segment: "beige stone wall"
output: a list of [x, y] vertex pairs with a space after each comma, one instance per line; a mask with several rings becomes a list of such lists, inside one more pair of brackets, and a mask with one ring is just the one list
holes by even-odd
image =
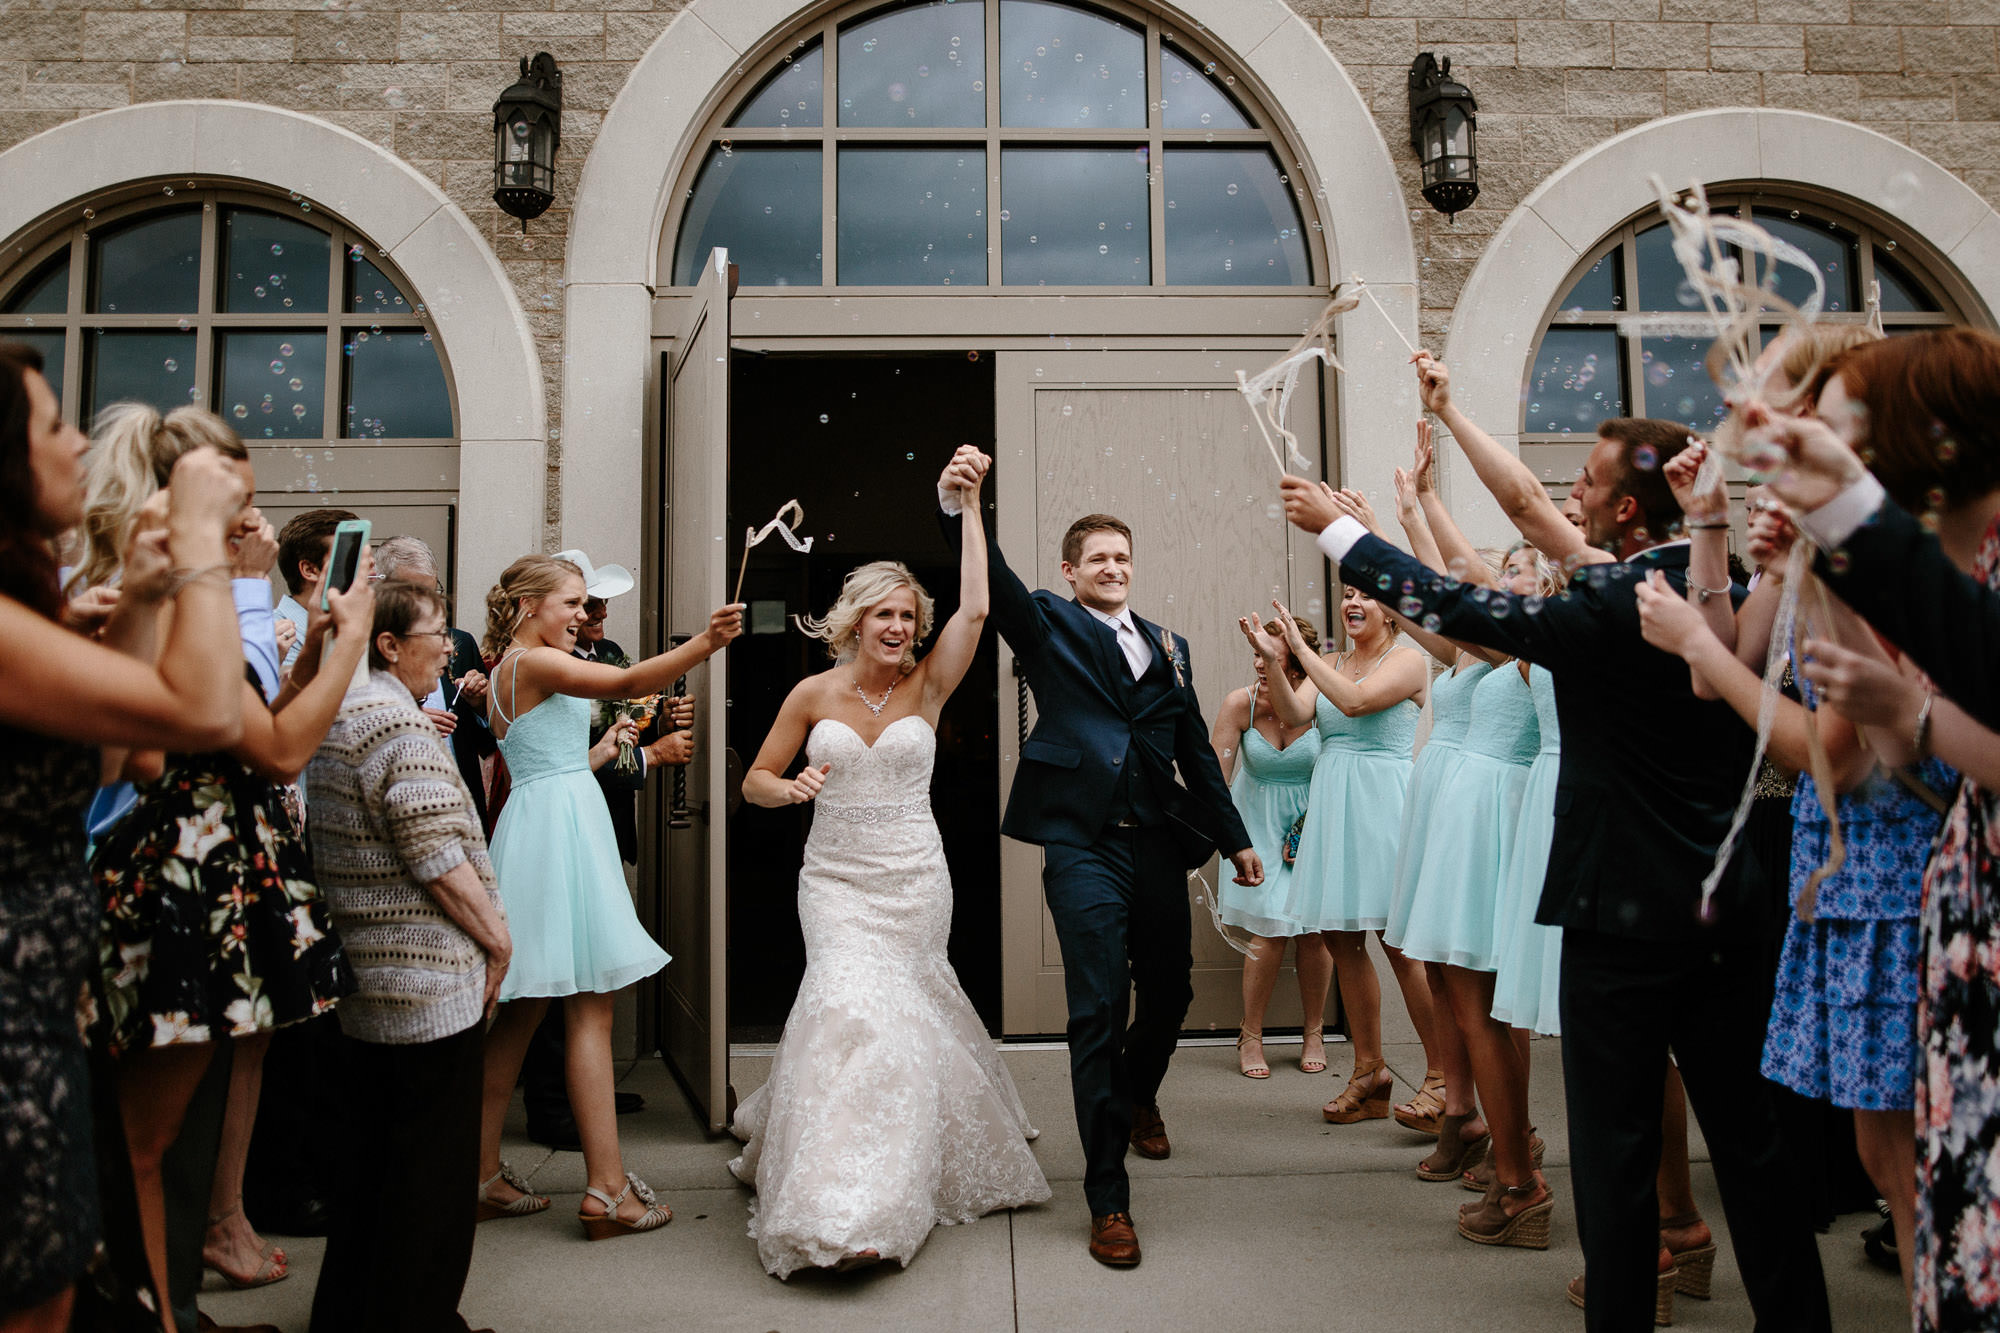
[[[1792, 107], [1851, 119], [1925, 152], [1989, 199], [2000, 198], [2000, 0], [1290, 0], [1361, 87], [1401, 168], [1421, 262], [1425, 332], [1439, 334], [1488, 236], [1535, 185], [1578, 152], [1625, 128], [1665, 114], [1728, 104]], [[0, 0], [0, 148], [90, 111], [168, 98], [219, 97], [265, 102], [323, 117], [382, 144], [440, 183], [488, 237], [513, 280], [539, 341], [552, 433], [546, 526], [553, 540], [559, 507], [563, 270], [569, 198], [603, 116], [635, 62], [683, 5], [676, 0]], [[490, 106], [522, 55], [547, 49], [564, 65], [565, 102], [558, 202], [526, 231], [492, 206]], [[1407, 139], [1405, 79], [1409, 61], [1423, 48], [1448, 56], [1479, 97], [1482, 196], [1451, 224], [1421, 201]]]

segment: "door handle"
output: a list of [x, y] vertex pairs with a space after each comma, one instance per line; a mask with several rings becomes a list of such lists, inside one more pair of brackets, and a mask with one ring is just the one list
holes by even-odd
[[[687, 764], [674, 765], [671, 806], [669, 812], [669, 829], [691, 828], [690, 812], [687, 800]], [[686, 676], [676, 680], [672, 688], [672, 695], [676, 698], [685, 698], [687, 693]], [[669, 637], [669, 649], [679, 647], [687, 642], [693, 636], [686, 634], [676, 634]]]

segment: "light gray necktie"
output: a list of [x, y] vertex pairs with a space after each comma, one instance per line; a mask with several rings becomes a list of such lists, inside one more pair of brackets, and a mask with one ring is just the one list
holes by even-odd
[[1117, 639], [1135, 681], [1141, 678], [1150, 664], [1151, 654], [1133, 622], [1128, 619], [1120, 619], [1117, 628]]

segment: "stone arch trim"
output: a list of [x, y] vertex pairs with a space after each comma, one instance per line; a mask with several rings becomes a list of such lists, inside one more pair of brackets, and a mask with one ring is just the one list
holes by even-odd
[[[1541, 321], [1576, 265], [1604, 236], [1655, 200], [1650, 176], [1675, 184], [1753, 180], [1832, 192], [1888, 215], [1936, 249], [1985, 312], [2000, 311], [2000, 214], [1972, 189], [1935, 162], [1896, 140], [1849, 122], [1804, 112], [1747, 108], [1700, 111], [1657, 120], [1616, 135], [1573, 159], [1538, 186], [1509, 216], [1492, 238], [1462, 290], [1445, 347], [1456, 398], [1467, 414], [1509, 447], [1518, 448], [1519, 396]], [[1492, 536], [1505, 529], [1494, 506], [1484, 506]], [[1454, 501], [1469, 499], [1459, 486]]]
[[547, 424], [539, 356], [526, 316], [496, 255], [464, 213], [410, 164], [361, 136], [317, 118], [273, 107], [234, 101], [171, 101], [107, 111], [64, 123], [0, 153], [0, 238], [15, 236], [67, 204], [137, 181], [174, 177], [232, 179], [301, 196], [331, 211], [386, 251], [436, 322], [455, 381], [460, 431], [459, 615], [483, 624], [483, 591], [512, 557], [540, 547]]
[[[653, 296], [660, 236], [674, 180], [718, 99], [737, 85], [753, 55], [825, 6], [825, 0], [691, 0], [641, 59], [607, 114], [582, 172], [571, 217], [566, 290], [562, 526], [565, 541], [587, 539], [604, 547], [604, 558], [635, 562], [640, 554], [639, 487], [587, 486], [586, 478], [636, 478], [639, 443], [644, 440]], [[1327, 187], [1318, 206], [1338, 275], [1364, 274], [1407, 338], [1416, 333], [1416, 261], [1404, 197], [1389, 148], [1359, 92], [1315, 32], [1282, 0], [1177, 0], [1168, 13], [1232, 60], [1260, 85], [1273, 124], [1303, 156], [1315, 187]], [[1342, 358], [1351, 371], [1336, 392], [1343, 461], [1357, 473], [1384, 473], [1406, 445], [1367, 424], [1415, 413], [1415, 395], [1400, 342], [1381, 327], [1383, 316], [1367, 304], [1341, 318]]]

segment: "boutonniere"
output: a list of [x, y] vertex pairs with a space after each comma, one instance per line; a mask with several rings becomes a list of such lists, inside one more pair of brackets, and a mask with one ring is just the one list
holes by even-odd
[[1172, 665], [1176, 680], [1177, 687], [1185, 688], [1185, 679], [1186, 663], [1183, 651], [1177, 644], [1170, 630], [1162, 627], [1160, 631], [1160, 639], [1162, 646]]

